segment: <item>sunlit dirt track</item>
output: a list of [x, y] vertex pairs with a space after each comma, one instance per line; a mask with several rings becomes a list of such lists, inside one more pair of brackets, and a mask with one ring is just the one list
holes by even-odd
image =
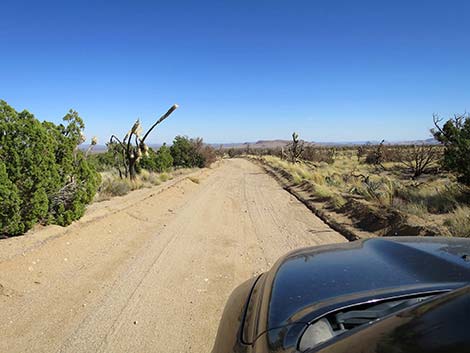
[[343, 237], [329, 228], [298, 201], [283, 189], [257, 165], [242, 159], [224, 160], [212, 169], [196, 173], [191, 178], [183, 177], [152, 189], [139, 190], [128, 195], [92, 205], [83, 219], [67, 228], [47, 227], [22, 237], [0, 241], [0, 352], [210, 352], [224, 305], [231, 291], [241, 282], [268, 269], [277, 258], [290, 250], [305, 246], [346, 241]]

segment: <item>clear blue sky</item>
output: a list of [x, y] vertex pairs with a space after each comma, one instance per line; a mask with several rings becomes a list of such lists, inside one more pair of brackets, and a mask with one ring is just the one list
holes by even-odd
[[434, 112], [445, 116], [470, 110], [470, 1], [353, 1], [317, 0], [117, 1], [6, 1], [0, 3], [0, 97], [19, 110], [28, 109], [42, 120], [58, 121], [72, 107], [85, 119], [87, 136], [97, 135], [103, 144], [111, 133], [123, 134], [138, 116], [146, 126], [175, 102], [181, 108], [155, 132], [150, 142], [170, 142], [177, 133], [202, 137], [209, 142], [238, 142], [289, 137], [295, 129], [305, 140], [324, 141], [342, 141], [378, 139], [398, 140], [428, 138]]

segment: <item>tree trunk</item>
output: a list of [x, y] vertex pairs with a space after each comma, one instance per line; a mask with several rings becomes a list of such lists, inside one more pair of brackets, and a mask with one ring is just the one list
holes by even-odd
[[136, 178], [136, 159], [134, 158], [130, 158], [129, 161], [129, 175], [131, 180], [135, 180]]

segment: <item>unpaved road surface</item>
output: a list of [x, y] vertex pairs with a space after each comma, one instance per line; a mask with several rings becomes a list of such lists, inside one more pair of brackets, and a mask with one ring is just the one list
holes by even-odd
[[295, 248], [311, 245], [346, 241], [343, 237], [330, 229], [293, 197], [285, 191], [257, 165], [243, 159], [225, 160], [214, 168], [193, 174], [191, 178], [183, 177], [152, 189], [140, 190], [125, 196], [92, 205], [84, 218], [67, 228], [47, 227], [22, 237], [0, 241], [0, 352], [201, 352], [210, 352], [225, 302], [232, 290], [243, 281], [268, 269], [278, 257]]

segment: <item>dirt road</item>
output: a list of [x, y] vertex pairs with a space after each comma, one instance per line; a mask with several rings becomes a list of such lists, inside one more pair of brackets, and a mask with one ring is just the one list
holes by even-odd
[[0, 241], [0, 352], [199, 352], [210, 352], [222, 310], [231, 290], [245, 280], [267, 269], [278, 257], [295, 248], [311, 245], [345, 241], [343, 237], [330, 229], [258, 167], [245, 159], [225, 160], [217, 167], [197, 173], [190, 179], [185, 176], [158, 187], [134, 192], [129, 195], [92, 205], [85, 216], [68, 228], [48, 227], [22, 237]]

